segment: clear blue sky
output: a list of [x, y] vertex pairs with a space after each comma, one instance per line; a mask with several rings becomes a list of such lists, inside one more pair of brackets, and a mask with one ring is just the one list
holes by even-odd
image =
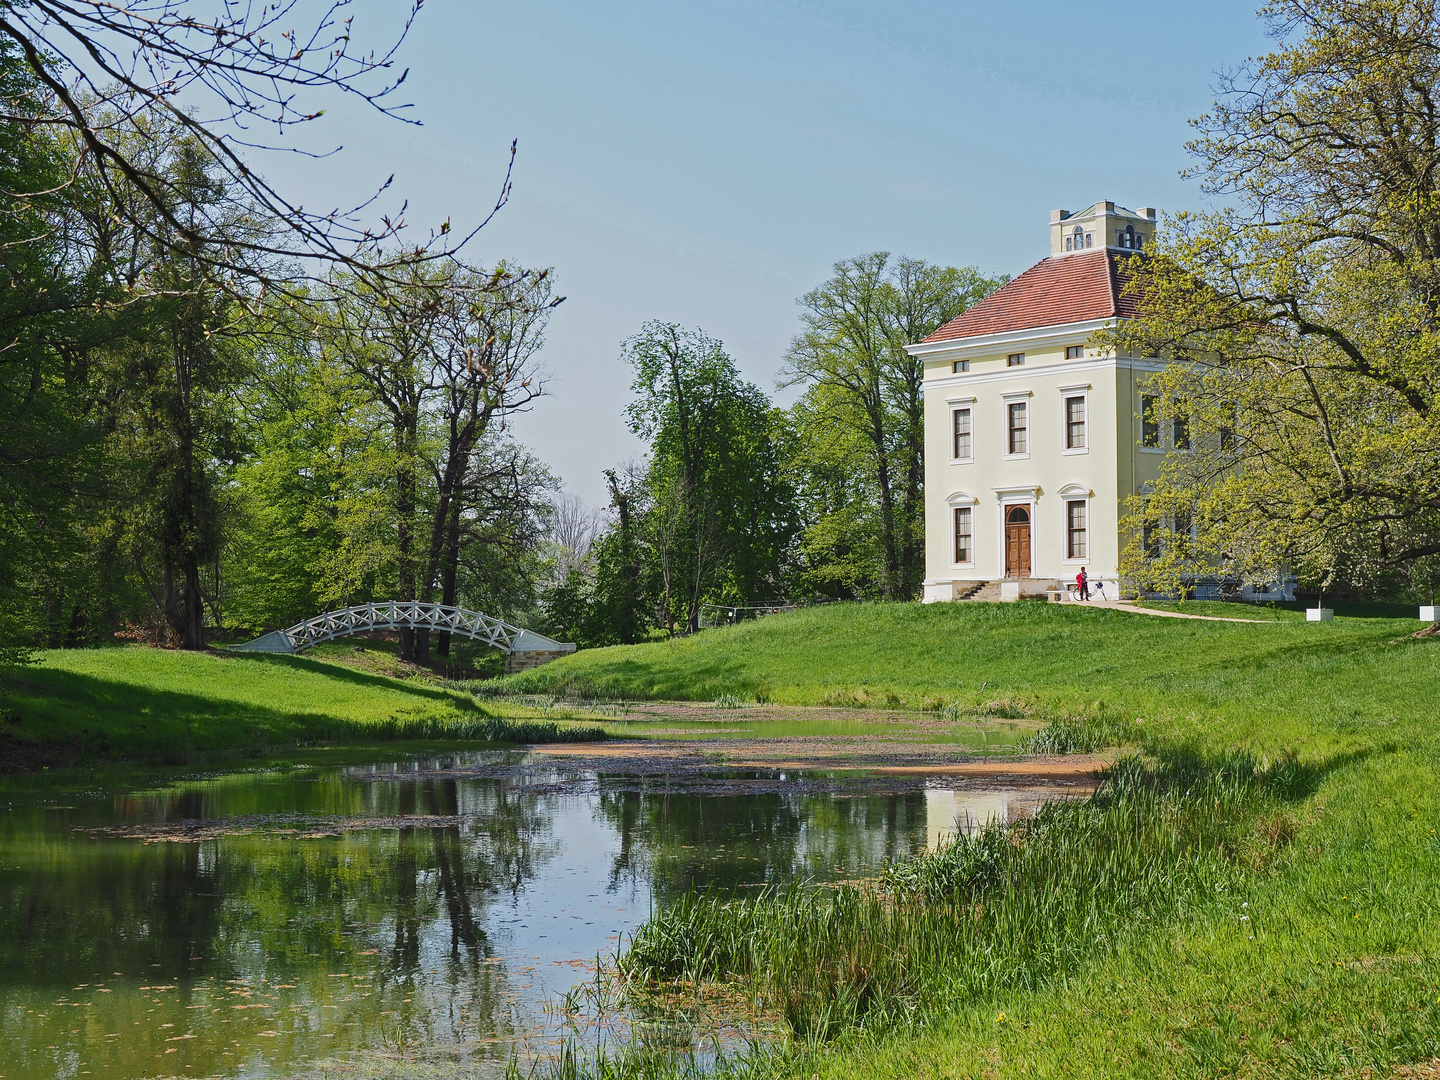
[[[511, 138], [520, 140], [512, 201], [468, 252], [472, 259], [554, 267], [567, 302], [556, 312], [544, 357], [548, 394], [515, 428], [576, 494], [596, 505], [605, 502], [601, 471], [643, 451], [622, 422], [630, 378], [619, 358], [621, 341], [651, 317], [699, 326], [725, 342], [747, 376], [772, 393], [785, 346], [798, 327], [795, 298], [825, 279], [834, 261], [876, 249], [1015, 275], [1046, 254], [1048, 211], [1103, 199], [1170, 210], [1199, 206], [1197, 185], [1180, 180], [1188, 120], [1210, 105], [1215, 71], [1267, 48], [1252, 0], [976, 3], [748, 2], [724, 3], [429, 0], [402, 54], [412, 72], [403, 90], [424, 127], [412, 128], [342, 105], [307, 130], [310, 146], [345, 145], [342, 154], [321, 162], [261, 157], [256, 164], [308, 206], [332, 206], [363, 195], [392, 172], [417, 232], [450, 217], [459, 228], [476, 221], [495, 198]], [[357, 0], [356, 37], [381, 42], [398, 2]]]

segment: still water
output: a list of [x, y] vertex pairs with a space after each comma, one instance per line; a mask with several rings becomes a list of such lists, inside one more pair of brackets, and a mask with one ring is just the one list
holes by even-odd
[[510, 1057], [543, 1055], [560, 1035], [555, 1003], [656, 908], [689, 887], [752, 888], [769, 882], [850, 877], [893, 857], [933, 846], [960, 824], [1024, 811], [1039, 795], [953, 789], [911, 779], [897, 788], [782, 772], [727, 774], [725, 781], [691, 788], [663, 777], [608, 774], [517, 751], [452, 754], [443, 759], [249, 771], [180, 779], [141, 789], [46, 796], [17, 788], [0, 793], [0, 1078], [46, 1080], [59, 1077], [280, 1077], [307, 1074], [312, 1066], [426, 1054], [500, 1074]]

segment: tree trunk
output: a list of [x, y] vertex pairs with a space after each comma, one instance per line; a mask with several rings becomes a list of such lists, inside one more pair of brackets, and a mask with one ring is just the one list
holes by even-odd
[[881, 523], [882, 556], [884, 562], [882, 586], [882, 596], [888, 600], [895, 599], [897, 580], [899, 576], [899, 559], [896, 540], [894, 498], [887, 451], [884, 442], [883, 428], [877, 426], [873, 434], [877, 458], [877, 484], [879, 491]]
[[180, 570], [179, 594], [171, 608], [173, 627], [181, 649], [194, 651], [204, 649], [204, 604], [200, 581], [201, 549], [210, 523], [203, 520], [206, 510], [201, 504], [199, 468], [196, 458], [191, 386], [192, 343], [189, 325], [183, 325], [174, 346], [174, 374], [176, 382], [171, 421], [177, 442], [172, 491], [166, 539], [173, 549], [170, 562]]
[[184, 608], [181, 648], [188, 650], [201, 650], [205, 648], [204, 627], [204, 605], [200, 582], [200, 564], [192, 552], [187, 552], [184, 568], [184, 586], [182, 594], [182, 600]]
[[906, 440], [905, 483], [901, 514], [902, 537], [900, 559], [900, 587], [904, 594], [904, 599], [914, 599], [924, 574], [923, 523], [922, 513], [923, 485], [923, 440], [913, 423]]
[[[408, 601], [417, 599], [414, 560], [414, 517], [416, 508], [415, 475], [408, 456], [397, 473], [397, 547], [398, 555], [397, 578], [397, 600]], [[399, 632], [400, 643], [399, 658], [404, 661], [414, 662], [417, 658], [416, 633], [412, 628], [401, 628]], [[403, 453], [409, 454], [408, 445]]]
[[614, 472], [607, 470], [605, 474], [617, 509], [619, 524], [621, 551], [621, 562], [624, 569], [626, 589], [623, 599], [625, 610], [621, 623], [621, 641], [625, 644], [634, 644], [636, 636], [633, 620], [639, 592], [640, 566], [635, 554], [629, 508], [629, 496], [621, 492]]
[[[447, 515], [447, 522], [441, 573], [441, 603], [453, 607], [457, 600], [457, 588], [459, 545], [459, 504], [457, 500], [451, 506]], [[450, 657], [451, 634], [446, 630], [438, 635], [437, 654], [446, 658]]]

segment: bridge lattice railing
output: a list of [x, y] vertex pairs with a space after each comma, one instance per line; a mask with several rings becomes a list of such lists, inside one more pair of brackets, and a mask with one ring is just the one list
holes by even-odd
[[521, 633], [521, 629], [492, 616], [453, 606], [415, 601], [390, 601], [360, 605], [325, 613], [302, 622], [285, 631], [297, 650], [364, 631], [409, 629], [451, 633], [509, 650]]

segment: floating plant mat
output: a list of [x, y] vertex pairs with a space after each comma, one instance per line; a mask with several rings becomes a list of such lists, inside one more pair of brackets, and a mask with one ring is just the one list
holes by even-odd
[[451, 815], [410, 815], [387, 817], [320, 818], [285, 814], [262, 814], [210, 820], [205, 819], [96, 826], [76, 826], [74, 831], [94, 836], [133, 838], [147, 843], [166, 842], [198, 842], [225, 837], [265, 834], [294, 839], [313, 839], [338, 836], [350, 831], [455, 828], [479, 823], [482, 818]]

